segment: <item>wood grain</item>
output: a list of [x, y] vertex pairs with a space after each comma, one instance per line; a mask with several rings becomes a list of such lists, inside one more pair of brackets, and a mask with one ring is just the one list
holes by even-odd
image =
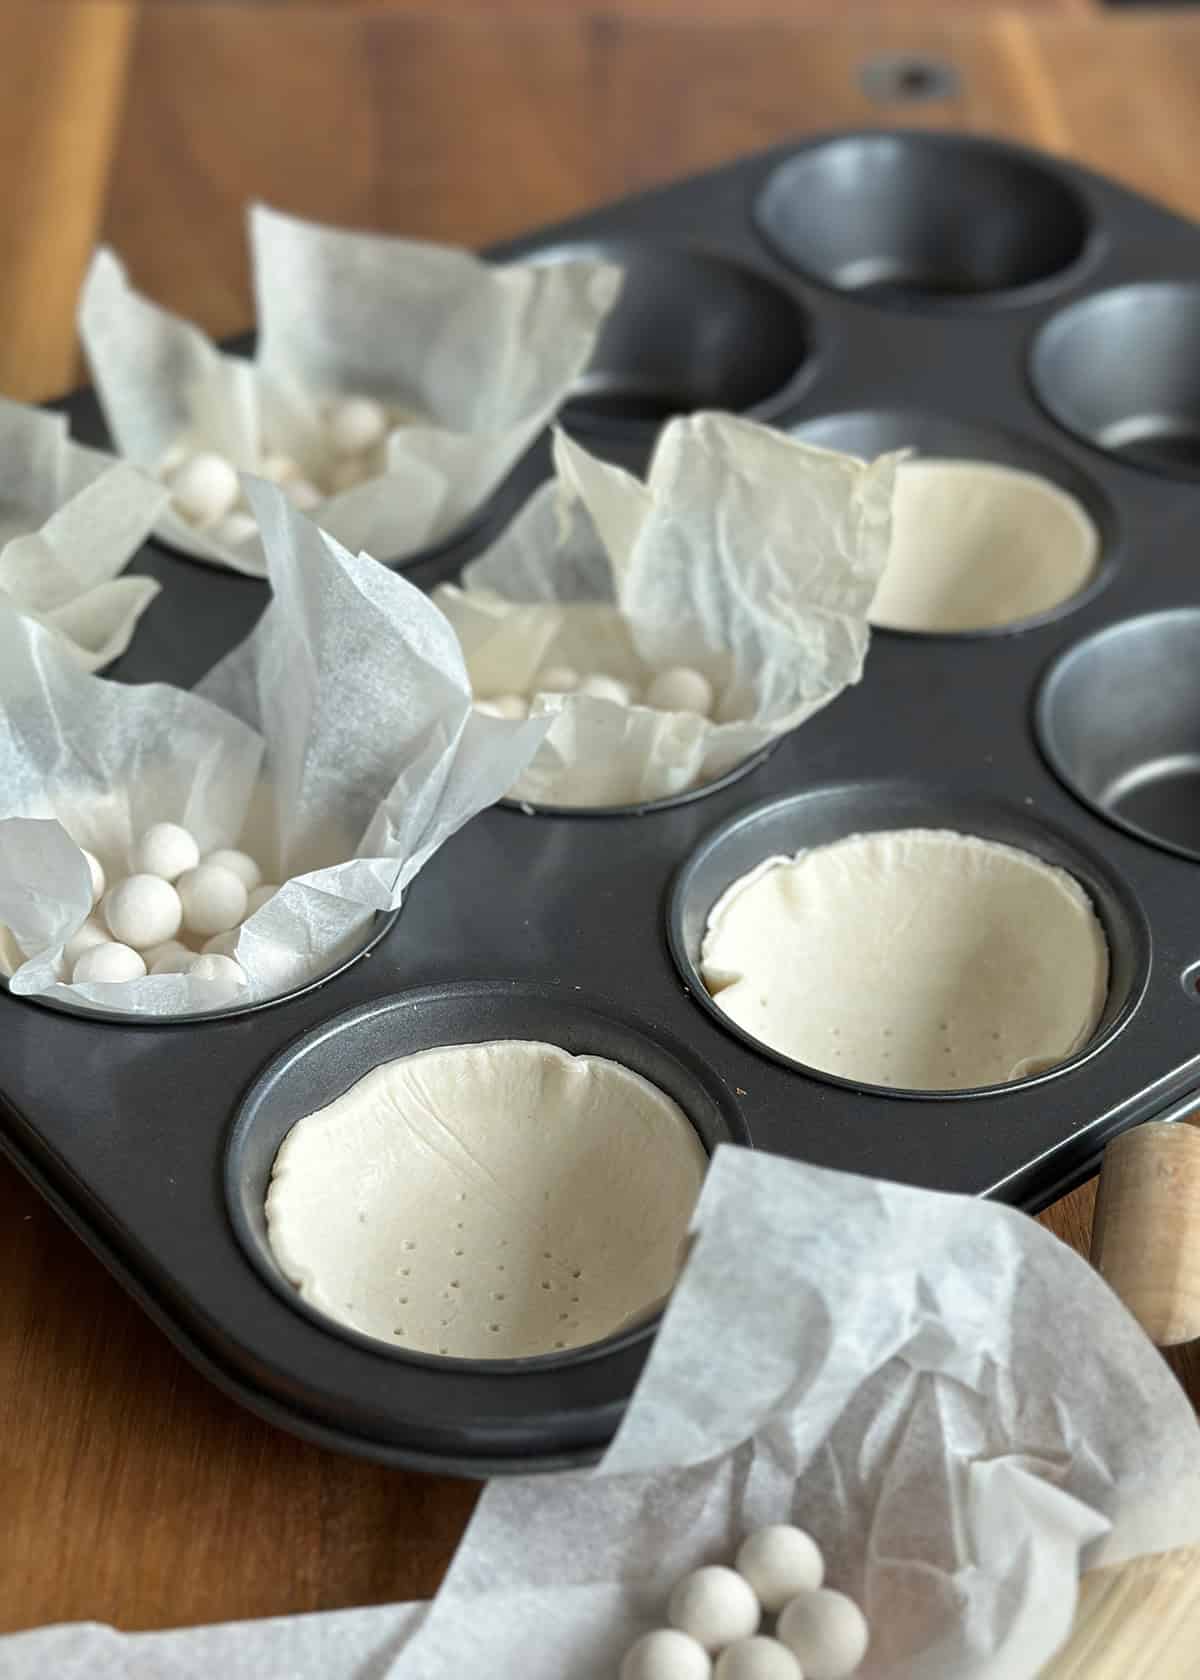
[[1040, 1675], [1039, 1680], [1194, 1680], [1200, 1637], [1200, 1549], [1194, 1548], [1142, 1557], [1122, 1566], [1092, 1570], [1081, 1581], [1079, 1604], [1071, 1637]]
[[[803, 28], [776, 22], [686, 24], [595, 14], [495, 20], [468, 10], [448, 25], [429, 12], [193, 5], [149, 8], [142, 16], [128, 64], [129, 93], [113, 146], [110, 189], [100, 233], [125, 255], [140, 286], [218, 334], [240, 330], [252, 316], [242, 227], [245, 203], [255, 197], [314, 217], [458, 242], [481, 244], [815, 127], [896, 123], [1011, 135], [1092, 161], [1185, 209], [1200, 211], [1200, 187], [1185, 163], [1200, 135], [1194, 20], [1110, 19], [1092, 26], [1038, 21], [1008, 10], [978, 18], [855, 18], [834, 28]], [[963, 78], [960, 97], [926, 105], [882, 107], [864, 94], [858, 76], [868, 58], [886, 52], [926, 55], [951, 62]], [[1137, 89], [1150, 76], [1158, 89], [1147, 165], [1125, 140], [1137, 123]], [[9, 384], [0, 345], [0, 387]]]
[[64, 1619], [99, 1619], [127, 1627], [160, 1627], [425, 1596], [434, 1590], [478, 1493], [472, 1482], [393, 1472], [311, 1447], [245, 1413], [192, 1370], [9, 1165], [0, 1162], [0, 1229], [3, 1233], [0, 1318], [0, 1631]]
[[[441, 10], [430, 0], [372, 5], [65, 4], [12, 0], [0, 13], [0, 180], [6, 211], [0, 247], [0, 390], [46, 396], [72, 382], [74, 287], [94, 235], [114, 241], [147, 291], [219, 334], [250, 322], [242, 207], [255, 196], [327, 220], [478, 244], [801, 131], [894, 121], [1007, 134], [1068, 152], [1200, 216], [1200, 21], [1184, 16], [1050, 17], [1053, 6], [906, 16], [884, 3], [812, 28], [795, 22], [790, 0], [687, 0], [653, 0], [567, 9], [548, 0]], [[434, 1589], [474, 1501], [472, 1484], [391, 1473], [301, 1445], [244, 1413], [197, 1378], [9, 1167], [0, 1171], [0, 1630], [86, 1616], [142, 1628], [420, 1596]], [[864, 59], [887, 50], [949, 59], [963, 80], [954, 101], [897, 110], [870, 103], [857, 80]], [[1093, 1192], [1088, 1186], [1044, 1216], [1051, 1229], [1086, 1254]], [[1194, 1399], [1200, 1397], [1200, 1357], [1193, 1347], [1171, 1357]]]
[[[741, 24], [765, 18], [795, 24], [820, 19], [845, 21], [846, 0], [740, 0], [734, 12], [729, 0], [606, 0], [602, 7], [593, 0], [454, 0], [457, 17], [470, 10], [490, 18], [543, 17], [549, 15], [603, 13], [637, 21], [649, 19], [691, 22], [735, 17]], [[922, 15], [944, 16], [954, 11], [976, 13], [996, 11], [997, 0], [852, 0], [855, 13], [868, 18], [910, 18]], [[250, 0], [256, 4], [281, 9], [320, 6], [363, 10], [428, 12], [430, 0]], [[1004, 0], [1004, 9], [1025, 11], [1038, 16], [1084, 17], [1094, 14], [1102, 0]]]
[[0, 231], [0, 391], [27, 399], [70, 385], [76, 376], [73, 324], [78, 286], [97, 235], [106, 192], [113, 140], [125, 86], [125, 69], [138, 7], [112, 0], [68, 8], [37, 8], [19, 0], [0, 9], [0, 179], [5, 189]]
[[1200, 1130], [1193, 1126], [1162, 1122], [1135, 1127], [1108, 1145], [1099, 1180], [1090, 1253], [1090, 1261], [1159, 1348], [1188, 1344], [1200, 1339]]

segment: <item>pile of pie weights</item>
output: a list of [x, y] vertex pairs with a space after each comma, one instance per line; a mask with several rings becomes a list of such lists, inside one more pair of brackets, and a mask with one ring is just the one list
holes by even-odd
[[[299, 509], [309, 513], [328, 497], [356, 486], [385, 471], [385, 446], [388, 433], [413, 416], [410, 411], [394, 410], [367, 396], [349, 396], [324, 403], [321, 411], [328, 464], [320, 484], [307, 477], [298, 463], [287, 455], [264, 447], [256, 475], [276, 483]], [[216, 451], [192, 450], [179, 446], [170, 449], [158, 467], [158, 475], [171, 491], [173, 508], [188, 524], [233, 548], [257, 535], [259, 529], [242, 496], [237, 467]]]
[[[642, 694], [630, 683], [601, 672], [581, 676], [574, 668], [564, 665], [544, 667], [534, 680], [529, 696], [541, 693], [577, 693], [627, 706], [641, 704], [656, 710], [694, 713], [706, 717], [711, 715], [714, 698], [712, 686], [702, 672], [683, 666], [671, 667], [657, 673]], [[511, 692], [475, 700], [476, 709], [489, 715], [512, 720], [522, 719], [529, 714], [530, 698]]]
[[[845, 1595], [824, 1586], [824, 1560], [818, 1545], [804, 1530], [781, 1523], [750, 1532], [737, 1553], [734, 1569], [714, 1564], [697, 1569], [681, 1579], [669, 1597], [667, 1617], [670, 1626], [644, 1635], [628, 1651], [620, 1669], [620, 1680], [844, 1680], [856, 1671], [870, 1643], [867, 1622], [858, 1606]], [[764, 1614], [777, 1616], [773, 1638], [760, 1632]]]
[[91, 875], [93, 911], [64, 947], [65, 977], [73, 983], [111, 983], [164, 974], [187, 974], [199, 979], [245, 982], [246, 975], [230, 953], [241, 924], [279, 890], [276, 885], [263, 882], [261, 869], [248, 853], [230, 848], [217, 849], [203, 856], [193, 835], [181, 825], [161, 821], [141, 833], [130, 850], [130, 872], [109, 884], [99, 859], [81, 847]]

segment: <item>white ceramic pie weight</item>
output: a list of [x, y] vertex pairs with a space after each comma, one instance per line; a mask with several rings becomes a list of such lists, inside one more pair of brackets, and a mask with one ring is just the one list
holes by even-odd
[[669, 1594], [683, 1574], [706, 1563], [732, 1564], [742, 1536], [767, 1523], [792, 1522], [810, 1532], [826, 1557], [826, 1578], [863, 1607], [872, 1638], [856, 1680], [1034, 1680], [1072, 1626], [1080, 1569], [1200, 1541], [1200, 1428], [1184, 1393], [1131, 1317], [1086, 1262], [1022, 1214], [994, 1203], [877, 1182], [723, 1145], [715, 1155], [693, 1221], [694, 1241], [633, 1400], [611, 1448], [596, 1472], [493, 1481], [486, 1490], [445, 1582], [417, 1633], [386, 1672], [387, 1680], [445, 1680], [446, 1675], [518, 1675], [524, 1680], [613, 1680], [628, 1645], [663, 1620]]
[[69, 440], [67, 418], [0, 398], [0, 597], [47, 628], [81, 668], [95, 671], [125, 652], [141, 616], [160, 591], [152, 578], [120, 575], [167, 504], [167, 491], [135, 468]]
[[[0, 925], [7, 925], [11, 990], [85, 1007], [167, 1015], [241, 1005], [279, 995], [327, 971], [362, 945], [377, 912], [398, 908], [406, 886], [446, 838], [499, 796], [535, 750], [545, 725], [504, 723], [475, 713], [455, 634], [425, 595], [367, 555], [354, 556], [296, 511], [276, 487], [250, 482], [247, 492], [264, 535], [273, 598], [251, 635], [190, 692], [162, 684], [130, 686], [83, 674], [48, 631], [0, 603], [0, 790]], [[229, 953], [246, 976], [243, 982], [182, 974], [68, 985], [63, 947], [92, 909], [92, 885], [81, 846], [95, 854], [110, 881], [127, 873], [137, 838], [160, 821], [183, 825], [203, 853], [240, 845], [281, 888], [244, 922]]]
[[[620, 287], [621, 271], [600, 261], [491, 265], [459, 249], [322, 227], [256, 206], [248, 218], [259, 332], [254, 360], [222, 353], [202, 331], [136, 293], [112, 251], [96, 254], [80, 294], [79, 329], [110, 430], [122, 454], [149, 471], [171, 477], [197, 450], [209, 457], [189, 518], [173, 505], [160, 520], [159, 535], [186, 553], [254, 575], [265, 574], [264, 550], [250, 510], [237, 503], [227, 462], [239, 471], [279, 479], [304, 509], [320, 508], [320, 524], [345, 546], [393, 562], [448, 536], [478, 510], [550, 419], [587, 363]], [[352, 412], [334, 411], [340, 398], [368, 399]]]
[[[463, 588], [445, 585], [434, 596], [459, 633], [478, 700], [495, 695], [532, 695], [531, 714], [552, 718], [546, 741], [511, 793], [531, 803], [600, 807], [651, 801], [683, 792], [715, 779], [818, 711], [861, 675], [869, 639], [867, 613], [888, 553], [895, 456], [872, 463], [792, 441], [778, 432], [732, 416], [703, 413], [670, 422], [660, 435], [645, 483], [593, 457], [561, 432], [554, 438], [557, 481], [538, 491], [495, 546], [463, 570]], [[653, 704], [655, 676], [680, 667], [701, 675], [712, 694], [707, 713]], [[588, 692], [549, 692], [561, 667], [616, 679], [634, 690], [634, 704]]]

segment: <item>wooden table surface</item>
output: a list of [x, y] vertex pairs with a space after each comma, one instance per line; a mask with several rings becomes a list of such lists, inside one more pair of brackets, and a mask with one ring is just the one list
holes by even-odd
[[[991, 14], [977, 4], [900, 23], [883, 3], [825, 23], [794, 23], [781, 0], [702, 0], [687, 11], [677, 0], [555, 8], [541, 0], [486, 8], [393, 0], [393, 5], [255, 6], [6, 0], [0, 25], [0, 391], [35, 399], [66, 389], [80, 374], [72, 322], [77, 283], [95, 241], [112, 241], [145, 291], [220, 334], [250, 323], [242, 206], [252, 198], [327, 220], [476, 245], [807, 130], [900, 121], [1013, 136], [1075, 157], [1200, 218], [1200, 20], [1176, 13], [1094, 14], [1086, 0], [1046, 0]], [[308, 1447], [241, 1412], [190, 1369], [9, 1166], [0, 1162], [0, 1631], [78, 1617], [149, 1628], [426, 1596], [435, 1589], [478, 1492], [468, 1482], [390, 1472]], [[916, 52], [951, 62], [962, 81], [950, 102], [903, 107], [872, 105], [859, 89], [858, 67], [877, 52]], [[1044, 1217], [1064, 1239], [1086, 1249], [1091, 1189], [1066, 1199]], [[1174, 1361], [1193, 1399], [1200, 1400], [1200, 1359], [1188, 1352]]]

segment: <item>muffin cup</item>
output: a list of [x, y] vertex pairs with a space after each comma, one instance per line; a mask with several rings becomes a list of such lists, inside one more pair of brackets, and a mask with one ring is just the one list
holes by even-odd
[[812, 368], [813, 327], [802, 305], [763, 273], [700, 250], [645, 241], [617, 240], [531, 249], [530, 260], [546, 264], [583, 259], [612, 263], [625, 275], [620, 296], [601, 333], [590, 362], [576, 381], [562, 410], [562, 423], [574, 432], [651, 438], [665, 422], [677, 416], [708, 409], [767, 416], [794, 396]]
[[[422, 593], [366, 556], [353, 557], [298, 513], [275, 487], [252, 483], [247, 489], [265, 535], [275, 595], [255, 630], [191, 692], [164, 685], [113, 685], [78, 671], [41, 628], [0, 605], [0, 691], [8, 719], [0, 761], [8, 817], [0, 823], [0, 916], [23, 959], [9, 979], [12, 992], [79, 1008], [160, 1018], [249, 1007], [302, 988], [344, 962], [370, 939], [377, 919], [398, 909], [408, 884], [446, 838], [504, 791], [539, 744], [543, 723], [512, 724], [475, 715], [454, 632]], [[204, 852], [236, 844], [249, 852], [280, 889], [240, 927], [231, 951], [245, 979], [162, 975], [114, 983], [69, 984], [61, 950], [92, 909], [90, 881], [79, 847], [94, 851], [110, 879], [128, 873], [132, 843], [151, 824], [165, 820], [185, 824]]]
[[[289, 456], [320, 483], [333, 464], [324, 435], [322, 404], [341, 395], [369, 395], [412, 416], [388, 435], [381, 472], [318, 503], [321, 525], [347, 547], [396, 562], [446, 538], [472, 520], [543, 429], [588, 360], [620, 284], [620, 273], [604, 263], [490, 266], [463, 250], [320, 227], [257, 206], [248, 222], [260, 334], [254, 360], [224, 354], [197, 328], [139, 296], [110, 250], [95, 256], [80, 298], [80, 330], [110, 431], [124, 456], [155, 473], [177, 448], [216, 451], [244, 472], [257, 473], [267, 452]], [[189, 555], [259, 577], [267, 573], [260, 533], [231, 544], [212, 527], [190, 524], [169, 506], [155, 529], [160, 541]]]
[[1141, 839], [1200, 862], [1200, 609], [1180, 608], [1113, 623], [1069, 648], [1055, 662], [1041, 685], [1036, 708], [1036, 735], [1050, 766], [1072, 792], [1105, 819]]
[[779, 256], [805, 274], [839, 290], [870, 294], [872, 301], [908, 306], [973, 307], [1020, 297], [1075, 270], [1086, 253], [1092, 227], [1089, 210], [1073, 187], [1052, 168], [996, 143], [945, 134], [852, 134], [803, 149], [772, 171], [754, 209], [758, 230]]
[[1200, 375], [1193, 349], [1200, 326], [1200, 285], [1175, 281], [1135, 284], [1091, 295], [1051, 318], [1041, 329], [1032, 347], [1031, 376], [1036, 395], [1055, 420], [1084, 441], [1137, 467], [1173, 477], [1200, 479]]
[[[1113, 504], [1094, 480], [1062, 455], [1030, 438], [947, 414], [911, 409], [864, 409], [827, 413], [789, 428], [798, 440], [867, 458], [903, 448], [916, 451], [899, 466], [893, 512], [893, 543], [870, 616], [873, 628], [908, 636], [965, 637], [1006, 635], [1034, 628], [1077, 610], [1111, 582], [1118, 565], [1122, 526]], [[957, 506], [961, 490], [970, 506]], [[927, 543], [935, 550], [929, 566]]]
[[[573, 1346], [568, 1330], [551, 1335], [544, 1355], [463, 1357], [404, 1345], [399, 1315], [383, 1339], [318, 1309], [285, 1273], [270, 1237], [266, 1210], [272, 1171], [286, 1138], [304, 1117], [325, 1111], [385, 1063], [449, 1051], [470, 1051], [499, 1042], [545, 1048], [570, 1083], [573, 1063], [598, 1060], [662, 1096], [695, 1130], [683, 1142], [687, 1161], [699, 1164], [722, 1141], [745, 1142], [745, 1126], [726, 1090], [699, 1058], [656, 1028], [642, 1024], [606, 1002], [574, 992], [568, 999], [538, 985], [471, 980], [374, 1000], [319, 1026], [282, 1052], [250, 1086], [234, 1120], [225, 1155], [225, 1191], [235, 1231], [257, 1269], [293, 1308], [331, 1333], [401, 1361], [502, 1373], [540, 1364], [574, 1366], [648, 1335], [661, 1300], [647, 1298], [610, 1331]], [[428, 1285], [450, 1314], [460, 1311], [464, 1292], [480, 1295], [483, 1346], [497, 1336], [486, 1325], [514, 1312], [521, 1290], [532, 1290], [539, 1314], [545, 1297], [554, 1304], [549, 1327], [577, 1322], [587, 1284], [602, 1285], [602, 1277], [573, 1277], [583, 1266], [571, 1253], [495, 1229], [465, 1178], [446, 1205], [445, 1229], [423, 1246], [420, 1234], [398, 1237], [395, 1271], [396, 1306], [415, 1308], [415, 1291]], [[602, 1141], [598, 1114], [579, 1114], [576, 1131], [586, 1148]], [[580, 1219], [596, 1230], [595, 1212], [580, 1208]], [[668, 1245], [686, 1234], [686, 1219]], [[522, 1255], [533, 1270], [527, 1278], [521, 1268]], [[619, 1196], [620, 1171], [611, 1183]]]
[[[1019, 808], [929, 785], [899, 781], [840, 784], [765, 803], [736, 817], [708, 837], [682, 866], [672, 887], [668, 907], [668, 937], [675, 960], [694, 1000], [728, 1031], [770, 1058], [818, 1079], [889, 1097], [962, 1101], [992, 1091], [1011, 1090], [1057, 1076], [1103, 1050], [1132, 1017], [1147, 987], [1150, 962], [1150, 934], [1139, 903], [1121, 878], [1071, 837], [1037, 820]], [[1012, 847], [1066, 873], [1082, 891], [1099, 921], [1108, 950], [1108, 991], [1088, 1040], [1050, 1067], [1032, 1067], [1014, 1079], [989, 1085], [917, 1088], [856, 1075], [855, 1067], [804, 1063], [755, 1036], [726, 1014], [704, 981], [702, 948], [711, 913], [729, 889], [769, 861], [856, 836], [915, 829], [953, 831]]]
[[[560, 431], [554, 444], [558, 483], [542, 488], [496, 545], [463, 571], [463, 589], [444, 585], [434, 593], [458, 633], [476, 694], [533, 694], [533, 714], [550, 722], [542, 748], [509, 793], [529, 806], [600, 810], [617, 806], [642, 808], [687, 794], [725, 777], [829, 703], [860, 676], [869, 640], [866, 616], [887, 553], [895, 461], [887, 457], [871, 465], [797, 444], [749, 421], [704, 413], [670, 423], [661, 435], [645, 484], [594, 457]], [[701, 672], [713, 690], [712, 716], [537, 689], [539, 671], [555, 663], [615, 677], [642, 693], [657, 672], [681, 666]]]

